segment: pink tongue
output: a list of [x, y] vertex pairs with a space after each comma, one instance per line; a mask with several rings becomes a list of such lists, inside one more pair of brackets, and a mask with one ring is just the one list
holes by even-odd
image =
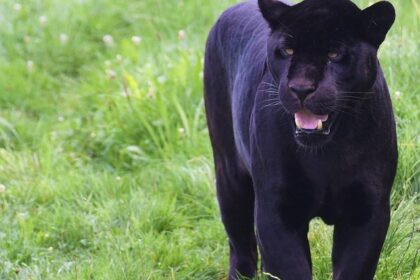
[[319, 121], [320, 120], [324, 122], [328, 119], [328, 115], [316, 115], [306, 110], [302, 110], [296, 113], [295, 114], [295, 121], [300, 124], [301, 128], [306, 129], [312, 129], [310, 130], [316, 129]]

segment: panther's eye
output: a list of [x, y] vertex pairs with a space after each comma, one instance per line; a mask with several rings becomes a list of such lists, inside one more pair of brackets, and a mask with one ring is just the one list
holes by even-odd
[[333, 62], [337, 62], [339, 61], [343, 58], [343, 54], [338, 52], [332, 51], [328, 53], [328, 58], [331, 59], [329, 60]]
[[330, 52], [329, 51], [328, 56], [330, 59], [334, 59], [338, 57], [338, 53], [336, 52]]
[[291, 48], [286, 48], [285, 51], [287, 55], [292, 56], [294, 54], [294, 50]]
[[275, 52], [276, 57], [281, 58], [286, 58], [292, 56], [294, 54], [294, 50], [291, 48], [278, 48], [280, 49], [276, 49]]

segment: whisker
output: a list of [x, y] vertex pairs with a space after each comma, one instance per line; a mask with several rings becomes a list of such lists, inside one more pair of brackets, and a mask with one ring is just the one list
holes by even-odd
[[260, 106], [260, 110], [267, 109], [265, 108], [270, 108], [279, 107], [280, 104], [278, 103], [272, 103], [270, 104], [265, 105], [261, 107]]
[[274, 102], [272, 101], [281, 102], [276, 98], [272, 98], [274, 99], [266, 99], [262, 101], [264, 102]]
[[339, 98], [347, 98], [362, 99], [367, 99], [372, 97], [370, 96], [358, 96], [344, 95], [340, 95], [336, 97]]
[[258, 90], [265, 91], [277, 91], [275, 92], [280, 91], [276, 88], [273, 87], [269, 88], [261, 88]]
[[[264, 89], [277, 90], [278, 90], [278, 88], [274, 86], [267, 86], [269, 87], [265, 87]], [[262, 87], [261, 89], [263, 89]]]
[[277, 86], [274, 84], [269, 82], [263, 81], [262, 80], [261, 84], [271, 85], [272, 86]]
[[371, 99], [368, 97], [360, 97], [362, 98], [357, 97], [343, 96], [341, 97], [337, 97], [337, 100], [340, 101], [361, 101]]
[[356, 93], [369, 94], [373, 94], [376, 92], [364, 92], [350, 91], [338, 91], [338, 93]]
[[356, 112], [352, 111], [352, 112], [345, 109], [351, 109], [347, 107], [339, 107], [335, 106], [337, 107], [323, 107], [331, 111], [336, 113], [340, 113], [356, 118], [360, 120], [360, 117]]

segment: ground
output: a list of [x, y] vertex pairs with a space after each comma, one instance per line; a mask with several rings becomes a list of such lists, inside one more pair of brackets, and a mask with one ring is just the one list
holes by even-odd
[[[219, 216], [215, 198], [213, 165], [203, 109], [202, 88], [202, 61], [205, 38], [210, 27], [220, 13], [236, 1], [154, 0], [26, 0], [19, 3], [6, 0], [0, 2], [0, 279], [223, 279], [227, 275], [228, 245]], [[391, 92], [398, 123], [400, 162], [392, 198], [392, 222], [377, 273], [377, 280], [400, 279], [420, 279], [419, 232], [420, 146], [420, 84], [420, 3], [416, 0], [394, 0], [399, 17], [379, 55]], [[315, 279], [329, 279], [331, 272], [331, 228], [316, 219], [311, 225], [310, 237], [313, 257]], [[367, 7], [368, 1], [355, 1], [362, 7]]]

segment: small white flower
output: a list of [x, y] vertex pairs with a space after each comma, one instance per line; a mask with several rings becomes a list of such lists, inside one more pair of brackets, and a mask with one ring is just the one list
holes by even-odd
[[121, 55], [119, 54], [117, 54], [116, 57], [116, 61], [119, 65], [120, 64], [123, 62], [123, 59]]
[[103, 36], [103, 42], [104, 42], [106, 46], [112, 46], [114, 44], [114, 40], [112, 36], [110, 35], [107, 35]]
[[132, 37], [131, 39], [134, 45], [139, 45], [141, 43], [142, 39], [141, 37], [137, 36], [132, 36]]
[[185, 129], [182, 127], [178, 129], [178, 131], [182, 136], [185, 132]]
[[68, 38], [69, 39], [67, 34], [63, 33], [62, 32], [59, 36], [59, 41], [60, 39], [61, 44], [66, 44], [68, 42]]
[[6, 190], [6, 189], [5, 185], [1, 184], [0, 185], [0, 193], [4, 193]]
[[22, 7], [23, 6], [19, 3], [15, 3], [13, 6], [13, 9], [18, 12], [21, 11]]
[[126, 97], [124, 98], [129, 98], [131, 94], [130, 95], [130, 90], [128, 88], [124, 87], [123, 86], [123, 91], [121, 92], [121, 96]]
[[19, 212], [21, 213], [17, 213], [17, 216], [18, 220], [24, 220], [28, 218], [29, 214], [26, 212]]
[[27, 67], [28, 71], [32, 72], [34, 67], [34, 62], [30, 60], [28, 60], [27, 63]]
[[395, 97], [398, 101], [399, 99], [400, 101], [402, 94], [400, 91], [396, 91], [395, 93]]
[[155, 91], [153, 89], [149, 89], [149, 90], [146, 95], [146, 97], [150, 99], [154, 99], [156, 94], [155, 95]]
[[111, 69], [107, 69], [106, 71], [107, 77], [110, 81], [111, 80], [115, 79], [117, 74], [116, 73], [115, 71]]
[[180, 30], [178, 33], [178, 39], [181, 41], [185, 40], [187, 35], [186, 36], [186, 32], [184, 30]]
[[42, 27], [46, 26], [48, 21], [47, 17], [43, 15], [44, 16], [40, 16], [39, 18], [39, 22]]
[[167, 81], [167, 80], [166, 76], [162, 76], [164, 75], [160, 76], [157, 78], [158, 83], [163, 84]]

